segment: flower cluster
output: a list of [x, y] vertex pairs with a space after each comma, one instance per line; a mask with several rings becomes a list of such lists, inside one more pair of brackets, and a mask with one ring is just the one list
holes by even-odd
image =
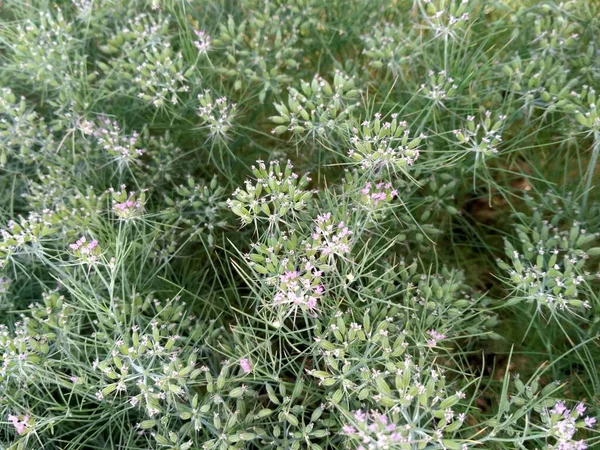
[[363, 52], [370, 61], [370, 65], [378, 69], [384, 68], [390, 70], [394, 76], [399, 75], [401, 71], [406, 71], [410, 70], [410, 63], [416, 59], [419, 53], [418, 47], [414, 43], [414, 37], [415, 29], [406, 30], [401, 24], [387, 22], [382, 24], [376, 24], [374, 28], [361, 36], [364, 46]]
[[275, 314], [274, 320], [280, 324], [288, 317], [297, 318], [299, 310], [315, 318], [321, 308], [320, 303], [326, 292], [326, 284], [322, 278], [329, 273], [335, 273], [333, 269], [338, 259], [348, 257], [353, 245], [352, 238], [353, 233], [345, 223], [336, 221], [331, 213], [323, 213], [315, 219], [312, 233], [299, 231], [292, 227], [287, 230], [275, 229], [264, 242], [252, 245], [252, 252], [246, 256], [249, 266], [257, 273], [265, 277], [265, 285], [270, 288], [264, 292], [268, 297], [263, 305]]
[[446, 71], [441, 71], [436, 74], [434, 71], [429, 71], [429, 82], [420, 85], [420, 92], [427, 98], [433, 101], [434, 105], [441, 106], [446, 100], [451, 99], [456, 95], [456, 91], [458, 87], [453, 78], [448, 76], [447, 75]]
[[[352, 373], [358, 368], [348, 358], [341, 370], [341, 386], [345, 389], [359, 389], [356, 400], [349, 394], [350, 404], [361, 404], [368, 411], [358, 410], [350, 414], [340, 407], [348, 420], [340, 432], [350, 441], [367, 450], [383, 448], [404, 448], [407, 444], [423, 446], [436, 444], [443, 448], [470, 448], [475, 444], [458, 438], [459, 432], [465, 421], [467, 415], [460, 403], [467, 395], [460, 390], [450, 394], [451, 388], [446, 385], [446, 377], [441, 369], [432, 367], [425, 370], [414, 362], [410, 357], [390, 357], [393, 362], [386, 366], [394, 371], [364, 368], [359, 370], [359, 374]], [[338, 377], [333, 377], [326, 371], [309, 371], [313, 377], [320, 378], [325, 386], [335, 386], [338, 382]], [[349, 381], [354, 379], [358, 382], [358, 387]], [[336, 364], [332, 364], [331, 370], [335, 370]], [[339, 403], [336, 398], [333, 403]]]
[[[138, 55], [145, 47], [156, 48], [164, 45], [170, 22], [170, 16], [157, 15], [145, 13], [137, 14], [133, 17], [127, 17], [125, 23], [116, 29], [114, 34], [105, 38], [105, 43], [99, 47], [105, 53], [111, 55]], [[110, 60], [111, 65], [116, 69], [121, 61], [117, 60]]]
[[571, 18], [569, 12], [572, 12], [574, 2], [566, 2], [555, 10], [548, 8], [538, 7], [534, 16], [522, 15], [519, 19], [523, 21], [525, 26], [531, 27], [535, 34], [535, 38], [532, 42], [532, 47], [536, 48], [536, 53], [544, 57], [549, 56], [557, 57], [567, 59], [572, 56], [572, 52], [577, 52], [579, 46], [582, 40], [581, 35], [584, 31], [582, 24]]
[[202, 94], [197, 95], [201, 106], [197, 112], [202, 120], [202, 127], [208, 128], [210, 138], [214, 140], [222, 140], [227, 138], [233, 126], [233, 119], [235, 118], [237, 105], [229, 103], [226, 97], [219, 97], [213, 100], [208, 89]]
[[369, 207], [376, 208], [388, 203], [398, 196], [398, 191], [392, 187], [391, 182], [379, 182], [377, 183], [367, 182], [360, 192], [362, 196], [362, 202]]
[[[126, 332], [128, 345], [122, 338], [114, 341], [115, 349], [105, 356], [105, 359], [97, 359], [92, 362], [91, 369], [98, 372], [105, 381], [104, 386], [96, 392], [95, 396], [100, 403], [126, 394], [126, 401], [133, 407], [142, 409], [151, 418], [166, 410], [177, 407], [180, 397], [184, 397], [184, 392], [177, 381], [192, 380], [201, 374], [202, 370], [195, 368], [197, 356], [192, 347], [179, 347], [184, 341], [171, 321], [181, 312], [185, 304], [181, 303], [170, 309], [169, 313], [149, 322], [147, 327], [141, 328], [138, 324], [134, 325]], [[146, 381], [145, 373], [152, 375], [152, 384]], [[165, 306], [174, 305], [172, 300], [165, 302]], [[192, 326], [191, 318], [184, 320]], [[156, 301], [157, 307], [162, 303]]]
[[499, 151], [497, 147], [502, 141], [501, 133], [506, 116], [502, 115], [498, 116], [497, 120], [492, 120], [492, 113], [489, 111], [485, 111], [484, 116], [479, 123], [475, 124], [475, 116], [467, 116], [466, 127], [462, 129], [454, 130], [453, 132], [461, 146], [474, 153], [477, 161], [496, 155]]
[[582, 403], [577, 404], [572, 410], [567, 408], [564, 401], [557, 401], [551, 409], [545, 409], [541, 416], [542, 422], [545, 426], [548, 437], [556, 441], [548, 447], [554, 450], [584, 450], [589, 447], [583, 439], [576, 440], [575, 435], [580, 428], [593, 428], [597, 418], [588, 416], [582, 417], [586, 410], [586, 406]]
[[145, 150], [138, 147], [139, 133], [135, 132], [130, 136], [124, 134], [116, 120], [112, 120], [104, 116], [100, 116], [97, 123], [85, 120], [81, 121], [79, 126], [82, 133], [86, 135], [91, 135], [99, 146], [119, 164], [119, 166], [135, 163], [140, 164], [139, 158], [144, 154]]
[[179, 101], [179, 94], [188, 91], [189, 87], [186, 81], [186, 75], [187, 69], [184, 68], [184, 61], [181, 53], [174, 54], [168, 45], [164, 44], [162, 49], [155, 48], [145, 53], [145, 58], [141, 61], [132, 62], [131, 65], [137, 75], [133, 79], [134, 84], [138, 87], [139, 91], [137, 95], [140, 99], [149, 102], [154, 106], [158, 108], [163, 107], [168, 103], [177, 105]]
[[69, 325], [68, 319], [69, 308], [64, 301], [64, 297], [55, 294], [44, 294], [43, 296], [43, 304], [30, 304], [31, 316], [25, 316], [22, 321], [15, 322], [15, 330], [9, 331], [5, 325], [0, 325], [0, 384], [4, 388], [3, 392], [8, 392], [7, 390], [18, 378], [19, 373], [33, 376], [39, 368], [38, 365], [43, 357], [48, 354], [50, 344], [56, 342], [56, 329], [65, 330]]
[[[363, 224], [361, 226], [376, 230], [385, 225], [385, 220], [393, 220], [394, 212], [401, 206], [402, 202], [397, 200], [402, 196], [399, 192], [406, 192], [407, 183], [403, 180], [393, 179], [393, 184], [387, 176], [385, 181], [384, 177], [373, 177], [371, 173], [364, 173], [361, 169], [354, 168], [351, 170], [345, 170], [345, 174], [343, 188], [343, 195], [349, 198], [355, 207], [355, 211], [360, 211], [361, 216], [366, 213]], [[374, 178], [379, 181], [369, 181]]]
[[308, 313], [314, 316], [317, 312], [319, 299], [324, 294], [324, 288], [321, 282], [322, 271], [317, 270], [307, 263], [302, 271], [288, 271], [279, 277], [277, 292], [273, 298], [274, 305], [289, 311], [289, 315], [295, 315], [298, 309]]
[[347, 226], [344, 221], [336, 222], [331, 213], [325, 213], [318, 216], [315, 222], [314, 230], [311, 236], [312, 240], [308, 254], [311, 255], [315, 252], [319, 252], [320, 255], [330, 260], [335, 256], [343, 256], [349, 253], [351, 248], [351, 240], [350, 236], [354, 233]]
[[9, 221], [6, 228], [0, 230], [0, 268], [4, 267], [8, 262], [19, 256], [25, 257], [29, 254], [35, 254], [40, 250], [40, 246], [43, 241], [50, 238], [56, 231], [56, 227], [59, 218], [54, 214], [49, 211], [44, 214], [30, 213], [27, 218], [20, 217], [18, 221], [13, 220]]
[[252, 165], [252, 171], [256, 178], [256, 182], [246, 181], [245, 190], [238, 188], [233, 192], [234, 198], [227, 201], [228, 207], [246, 223], [251, 223], [266, 215], [270, 227], [276, 226], [281, 221], [290, 216], [294, 217], [299, 212], [305, 209], [307, 203], [313, 195], [312, 191], [305, 190], [311, 180], [307, 173], [301, 177], [292, 171], [294, 165], [288, 160], [283, 169], [278, 161], [271, 161], [268, 168], [264, 161], [257, 161], [258, 167]]
[[197, 40], [193, 41], [194, 46], [198, 49], [200, 53], [207, 53], [210, 48], [211, 38], [205, 31], [201, 31], [194, 29], [194, 33], [196, 36]]
[[25, 162], [32, 162], [39, 157], [38, 152], [33, 151], [40, 141], [44, 141], [48, 138], [46, 128], [42, 118], [38, 118], [37, 113], [31, 110], [28, 106], [24, 97], [18, 99], [11, 89], [5, 88], [0, 90], [0, 144], [2, 148], [0, 151], [0, 167], [3, 167], [8, 163], [9, 155], [18, 157]]
[[271, 121], [278, 125], [272, 130], [273, 135], [280, 135], [289, 131], [294, 135], [301, 137], [307, 135], [314, 137], [338, 131], [337, 128], [352, 116], [352, 112], [360, 105], [356, 102], [359, 92], [355, 86], [355, 80], [341, 72], [335, 71], [332, 84], [318, 74], [314, 76], [311, 82], [301, 81], [301, 92], [295, 88], [289, 88], [288, 104], [276, 103], [275, 107], [280, 115], [271, 117]]
[[[544, 307], [551, 311], [571, 311], [571, 309], [591, 308], [590, 302], [579, 299], [578, 286], [585, 281], [584, 277], [576, 272], [574, 265], [567, 258], [564, 269], [556, 263], [558, 250], [551, 248], [549, 259], [543, 258], [541, 266], [524, 261], [519, 253], [513, 250], [511, 254], [513, 269], [508, 268], [510, 279], [517, 290], [515, 298], [510, 302], [511, 304], [521, 299], [537, 305], [537, 310], [541, 312]], [[510, 243], [505, 246], [510, 254], [511, 248]], [[501, 268], [506, 268], [505, 263], [499, 262]], [[537, 251], [546, 252], [542, 247]]]
[[20, 435], [26, 434], [31, 428], [31, 419], [29, 415], [19, 416], [12, 415], [8, 414], [8, 420], [14, 427], [16, 432]]
[[225, 189], [219, 185], [216, 176], [209, 183], [189, 176], [185, 182], [176, 187], [171, 196], [164, 196], [167, 207], [163, 211], [161, 215], [169, 226], [164, 231], [163, 240], [176, 242], [187, 241], [195, 242], [206, 238], [208, 244], [211, 248], [215, 243], [215, 234], [226, 228], [228, 224], [226, 219], [227, 205], [225, 201]]
[[574, 93], [572, 97], [580, 106], [581, 109], [575, 109], [574, 112], [576, 121], [589, 132], [600, 133], [600, 115], [597, 109], [597, 101], [600, 100], [596, 95], [596, 91], [590, 86], [584, 85], [581, 93]]
[[125, 185], [122, 185], [120, 191], [116, 191], [112, 188], [108, 191], [112, 193], [113, 201], [112, 210], [119, 219], [126, 220], [132, 219], [143, 215], [145, 202], [145, 192], [148, 190], [142, 190], [138, 196], [135, 192], [127, 192]]
[[52, 88], [59, 88], [69, 81], [69, 75], [73, 69], [73, 61], [70, 61], [69, 56], [77, 53], [77, 49], [80, 44], [73, 34], [73, 24], [67, 21], [59, 9], [54, 12], [39, 12], [39, 16], [34, 20], [28, 19], [18, 24], [15, 28], [14, 42], [15, 46], [10, 56], [15, 69], [14, 76], [23, 77], [27, 83], [37, 90]]
[[391, 114], [391, 121], [382, 121], [382, 116], [378, 112], [372, 121], [364, 120], [360, 127], [353, 127], [350, 141], [353, 147], [348, 153], [349, 158], [359, 164], [362, 170], [377, 174], [383, 169], [391, 172], [404, 171], [418, 159], [420, 152], [418, 147], [426, 136], [423, 134], [411, 140], [407, 122], [403, 121], [398, 121], [397, 114]]
[[397, 430], [398, 426], [390, 421], [386, 415], [374, 410], [367, 412], [359, 410], [353, 413], [353, 425], [345, 425], [342, 430], [343, 434], [360, 442], [356, 450], [372, 450], [384, 448], [394, 448], [394, 444], [409, 443], [408, 439], [404, 437], [402, 433]]
[[211, 42], [214, 49], [218, 49], [222, 56], [216, 68], [218, 72], [233, 79], [236, 91], [257, 84], [259, 102], [263, 103], [269, 91], [279, 95], [285, 86], [293, 80], [289, 72], [298, 69], [304, 48], [300, 44], [300, 31], [295, 20], [289, 20], [290, 11], [286, 4], [267, 3], [255, 4], [251, 1], [246, 5], [248, 16], [241, 20], [235, 20], [233, 14], [219, 24], [219, 31]]
[[252, 245], [252, 252], [246, 256], [249, 266], [257, 273], [265, 277], [265, 285], [269, 286], [263, 306], [274, 313], [274, 321], [280, 324], [289, 317], [295, 320], [300, 313], [305, 313], [315, 318], [320, 308], [320, 302], [325, 292], [325, 287], [322, 280], [327, 256], [321, 254], [314, 248], [310, 239], [300, 241], [298, 232], [291, 230], [289, 234], [284, 231], [277, 237], [273, 234], [266, 242]]
[[429, 330], [427, 334], [431, 337], [427, 341], [427, 345], [431, 347], [433, 347], [437, 346], [438, 341], [440, 341], [446, 339], [447, 337], [446, 335], [438, 332], [439, 331], [433, 330]]
[[422, 12], [424, 23], [423, 28], [430, 31], [437, 38], [444, 38], [448, 37], [459, 40], [464, 38], [466, 28], [471, 21], [469, 10], [471, 6], [469, 0], [455, 0], [451, 1], [439, 0], [419, 0], [418, 2]]
[[94, 1], [92, 0], [72, 0], [72, 4], [77, 8], [79, 17], [85, 19], [89, 19], [93, 11]]
[[98, 64], [107, 84], [118, 92], [139, 98], [143, 103], [163, 110], [175, 107], [180, 104], [180, 97], [185, 95], [189, 90], [189, 79], [194, 73], [181, 52], [174, 52], [168, 34], [171, 18], [149, 14], [139, 14], [129, 20], [111, 36], [101, 48], [104, 52], [113, 56], [107, 63]]
[[514, 290], [514, 297], [509, 300], [509, 305], [523, 300], [536, 305], [536, 310], [540, 312], [547, 310], [552, 313], [561, 312], [581, 312], [592, 307], [589, 301], [582, 299], [588, 284], [598, 277], [586, 268], [586, 262], [590, 257], [600, 253], [597, 247], [588, 248], [598, 239], [597, 233], [590, 233], [577, 221], [572, 222], [570, 227], [559, 226], [560, 221], [564, 221], [563, 213], [556, 213], [547, 220], [537, 210], [528, 226], [521, 224], [514, 227], [519, 240], [514, 246], [509, 240], [505, 240], [505, 252], [510, 262], [498, 261], [499, 266], [509, 274], [510, 278], [507, 282]]
[[83, 261], [90, 263], [94, 263], [101, 251], [100, 247], [98, 245], [98, 241], [94, 239], [95, 240], [90, 241], [89, 243], [84, 235], [75, 242], [69, 245], [74, 255]]

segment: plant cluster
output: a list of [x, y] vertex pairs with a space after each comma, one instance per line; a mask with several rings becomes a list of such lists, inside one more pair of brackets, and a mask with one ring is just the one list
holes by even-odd
[[486, 0], [4, 0], [0, 5], [0, 297], [0, 449], [243, 450], [341, 450], [592, 449], [600, 446], [600, 196], [598, 186], [600, 143], [600, 6], [596, 1]]

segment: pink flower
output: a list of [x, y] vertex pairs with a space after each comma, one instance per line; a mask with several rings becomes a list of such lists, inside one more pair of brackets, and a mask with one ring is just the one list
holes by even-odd
[[[127, 200], [121, 203], [113, 202], [113, 211], [121, 218], [127, 219], [135, 217], [141, 215], [144, 211], [144, 203], [139, 199], [135, 199], [135, 193], [131, 192]], [[144, 192], [145, 190], [141, 191]]]
[[360, 410], [358, 410], [354, 412], [354, 417], [357, 421], [362, 422], [366, 420], [366, 414]]
[[245, 358], [244, 358], [240, 360], [240, 366], [245, 374], [249, 374], [251, 372], [252, 368], [251, 364], [249, 360]]
[[28, 422], [30, 418], [29, 415], [24, 415], [21, 421], [17, 416], [12, 415], [8, 415], [8, 421], [12, 423], [15, 428], [15, 429], [19, 435], [21, 435], [25, 432], [25, 428], [29, 426]]
[[85, 236], [83, 236], [74, 243], [68, 246], [72, 249], [76, 256], [82, 256], [87, 258], [89, 256], [91, 260], [95, 260], [96, 256], [94, 256], [93, 250], [98, 247], [98, 240], [93, 240], [87, 244]]
[[193, 43], [202, 53], [206, 53], [210, 47], [211, 37], [203, 31], [195, 30], [194, 31], [199, 40], [193, 41]]
[[342, 429], [345, 435], [352, 435], [356, 433], [356, 429], [353, 427], [348, 425], [344, 425]]
[[74, 250], [75, 251], [79, 249], [86, 241], [86, 240], [85, 236], [82, 236], [82, 237], [72, 244], [70, 244], [70, 248]]
[[588, 428], [592, 428], [595, 423], [596, 423], [597, 419], [594, 417], [589, 417], [589, 416], [584, 419], [584, 421], [585, 423]]
[[295, 279], [298, 278], [299, 275], [297, 271], [287, 271], [283, 274], [285, 275], [281, 275], [280, 278], [282, 282], [286, 283]]
[[551, 411], [554, 414], [562, 415], [567, 409], [563, 402], [561, 401], [560, 401], [556, 403], [554, 407]]
[[427, 332], [431, 337], [431, 339], [427, 340], [427, 343], [429, 347], [433, 347], [437, 345], [437, 341], [441, 340], [446, 339], [447, 336], [434, 330], [431, 330]]

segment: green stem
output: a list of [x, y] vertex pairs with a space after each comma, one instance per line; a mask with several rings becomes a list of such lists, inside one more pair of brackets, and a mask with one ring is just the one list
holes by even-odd
[[594, 141], [590, 163], [588, 169], [587, 177], [583, 196], [582, 205], [582, 215], [583, 215], [587, 207], [588, 196], [591, 189], [592, 181], [594, 175], [595, 169], [600, 151], [600, 132], [595, 130], [594, 135]]

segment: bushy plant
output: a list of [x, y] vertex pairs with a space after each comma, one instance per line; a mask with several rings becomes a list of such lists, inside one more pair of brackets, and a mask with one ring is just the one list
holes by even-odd
[[600, 5], [593, 1], [431, 0], [106, 0], [4, 0], [0, 6], [0, 309], [0, 449], [339, 450], [591, 449], [600, 446], [597, 418], [600, 413], [600, 199], [597, 188], [600, 147]]

